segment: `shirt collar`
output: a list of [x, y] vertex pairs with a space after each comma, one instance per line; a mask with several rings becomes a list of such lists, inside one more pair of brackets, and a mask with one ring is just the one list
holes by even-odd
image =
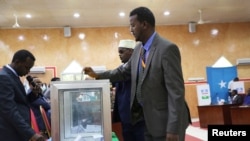
[[150, 51], [149, 50], [152, 44], [154, 38], [156, 34], [156, 32], [154, 32], [150, 37], [143, 47], [146, 51]]
[[19, 77], [15, 70], [8, 64], [5, 66], [10, 69], [17, 77]]

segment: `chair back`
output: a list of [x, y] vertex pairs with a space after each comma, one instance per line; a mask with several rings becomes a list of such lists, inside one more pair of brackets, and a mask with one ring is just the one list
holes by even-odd
[[51, 128], [50, 123], [47, 116], [46, 112], [42, 106], [40, 104], [40, 110], [43, 120], [45, 124], [46, 128], [49, 138], [51, 137]]
[[33, 109], [30, 109], [31, 119], [31, 125], [32, 127], [36, 133], [40, 133], [38, 125], [33, 111], [31, 110]]

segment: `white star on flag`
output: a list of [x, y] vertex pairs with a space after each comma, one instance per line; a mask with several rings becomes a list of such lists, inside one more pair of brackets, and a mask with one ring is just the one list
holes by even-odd
[[226, 89], [226, 81], [225, 83], [222, 79], [220, 83], [217, 83], [220, 85], [220, 89], [221, 88], [225, 87]]

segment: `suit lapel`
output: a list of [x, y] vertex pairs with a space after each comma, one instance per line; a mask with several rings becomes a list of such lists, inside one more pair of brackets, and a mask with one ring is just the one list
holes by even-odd
[[134, 64], [137, 65], [135, 67], [137, 71], [136, 72], [136, 76], [139, 68], [138, 66], [140, 62], [139, 63], [140, 59], [140, 53], [142, 45], [142, 44], [137, 45], [139, 46], [137, 50], [136, 51], [136, 58], [135, 62], [138, 62]]
[[156, 48], [157, 40], [156, 42], [158, 35], [159, 34], [156, 34], [151, 45], [148, 57], [146, 61], [146, 65], [143, 75], [143, 82], [144, 80], [144, 79], [148, 72], [152, 61], [152, 58], [154, 55]]

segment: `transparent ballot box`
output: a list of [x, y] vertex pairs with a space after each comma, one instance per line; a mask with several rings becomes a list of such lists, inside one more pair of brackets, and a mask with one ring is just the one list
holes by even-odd
[[111, 141], [112, 134], [111, 127], [111, 119], [110, 96], [110, 82], [107, 80], [84, 80], [82, 81], [56, 81], [51, 83], [51, 118], [52, 132], [51, 130], [52, 137], [52, 141]]

